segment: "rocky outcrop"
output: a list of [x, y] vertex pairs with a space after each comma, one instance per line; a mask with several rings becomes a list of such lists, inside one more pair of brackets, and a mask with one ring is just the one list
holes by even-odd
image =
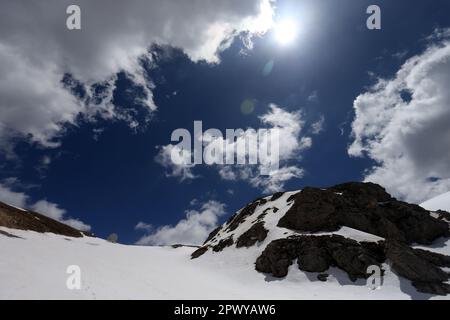
[[320, 273], [317, 277], [317, 278], [319, 281], [326, 282], [329, 276], [329, 274], [323, 273], [321, 275]]
[[72, 237], [81, 237], [84, 235], [89, 235], [88, 233], [84, 233], [67, 225], [47, 217], [41, 214], [31, 211], [19, 209], [1, 202], [0, 203], [0, 226], [14, 229], [29, 230], [42, 233], [46, 233], [47, 232]]
[[228, 222], [229, 223], [227, 229], [227, 231], [234, 231], [248, 216], [252, 215], [257, 207], [266, 203], [268, 203], [266, 199], [261, 198], [254, 201], [241, 210], [238, 214], [232, 217]]
[[213, 251], [215, 252], [219, 252], [223, 250], [225, 248], [233, 245], [234, 243], [233, 237], [231, 236], [225, 239], [220, 240], [218, 244], [213, 247]]
[[347, 272], [352, 281], [358, 278], [367, 278], [367, 268], [371, 265], [379, 265], [384, 262], [385, 258], [382, 248], [382, 244], [362, 243], [336, 235], [330, 236], [296, 236], [285, 239], [276, 240], [270, 243], [256, 261], [256, 270], [266, 273], [269, 273], [276, 277], [283, 277], [287, 275], [289, 266], [297, 259], [298, 268], [303, 271], [320, 273], [324, 272], [333, 266], [338, 267]]
[[273, 194], [271, 198], [270, 197], [270, 201], [274, 201], [279, 199], [280, 198], [284, 195], [284, 192], [278, 192], [274, 194]]
[[450, 293], [450, 285], [445, 283], [450, 277], [450, 275], [438, 267], [450, 266], [449, 261], [450, 257], [445, 256], [427, 251], [423, 250], [415, 250], [403, 244], [394, 241], [386, 242], [386, 257], [391, 262], [393, 270], [399, 275], [410, 280], [419, 292], [429, 293], [443, 295]]
[[443, 220], [445, 219], [446, 220], [449, 222], [450, 222], [450, 213], [442, 210], [438, 210], [436, 213], [438, 214], [438, 219]]
[[214, 239], [214, 238], [221, 229], [222, 227], [220, 226], [216, 228], [208, 235], [208, 236], [206, 240], [205, 239], [204, 244], [210, 241], [210, 240]]
[[268, 231], [264, 226], [264, 221], [263, 223], [262, 221], [255, 224], [238, 238], [236, 245], [237, 248], [244, 247], [249, 247], [254, 245], [255, 243], [263, 241], [266, 238]]
[[276, 207], [271, 207], [266, 209], [259, 215], [258, 216], [252, 223], [254, 223], [261, 222], [264, 218], [269, 212], [270, 211], [274, 212], [274, 213], [278, 212], [279, 209]]
[[[336, 267], [345, 271], [351, 280], [355, 281], [359, 278], [365, 279], [370, 275], [367, 271], [369, 266], [378, 265], [381, 269], [381, 264], [387, 260], [391, 263], [392, 270], [402, 277], [410, 280], [419, 292], [430, 293], [438, 295], [445, 295], [450, 293], [450, 285], [445, 283], [450, 278], [449, 274], [443, 271], [440, 267], [450, 267], [450, 257], [431, 252], [425, 250], [413, 249], [404, 244], [394, 241], [374, 243], [364, 242], [359, 242], [336, 235], [330, 236], [296, 236], [285, 239], [279, 239], [270, 243], [256, 261], [255, 266], [257, 271], [267, 273], [279, 278], [287, 276], [289, 266], [296, 260], [300, 270], [308, 272], [323, 273], [331, 267]], [[320, 276], [322, 282], [325, 276]]]
[[340, 227], [345, 226], [386, 238], [411, 243], [429, 244], [438, 238], [450, 236], [448, 223], [431, 217], [428, 211], [418, 206], [399, 201], [392, 197], [379, 185], [368, 183], [348, 183], [326, 189], [306, 188], [291, 198], [295, 203], [279, 221], [278, 226], [294, 230], [311, 232], [328, 231], [337, 231]]
[[199, 257], [205, 253], [207, 252], [208, 248], [207, 246], [203, 246], [196, 250], [191, 254], [191, 259], [195, 259]]
[[[234, 245], [238, 249], [244, 247], [248, 248], [261, 244], [262, 251], [255, 263], [256, 270], [278, 278], [284, 278], [288, 273], [289, 267], [296, 263], [297, 268], [305, 272], [316, 273], [317, 280], [326, 282], [331, 267], [338, 268], [344, 271], [352, 281], [368, 278], [372, 273], [368, 272], [368, 267], [375, 265], [381, 268], [385, 263], [390, 265], [392, 270], [400, 276], [409, 280], [418, 291], [438, 295], [450, 294], [449, 275], [443, 268], [450, 268], [450, 257], [420, 249], [412, 249], [411, 244], [431, 245], [439, 238], [450, 238], [449, 228], [450, 216], [448, 212], [440, 211], [432, 213], [416, 205], [400, 201], [392, 197], [381, 186], [371, 183], [345, 183], [325, 189], [307, 187], [296, 193], [292, 193], [285, 201], [282, 193], [277, 193], [270, 197], [257, 199], [238, 212], [225, 224], [211, 233], [203, 247], [194, 252], [193, 258], [204, 254], [210, 247], [215, 253]], [[267, 239], [271, 231], [276, 240], [268, 243]], [[237, 228], [245, 222], [247, 229]], [[360, 237], [367, 241], [356, 241]], [[358, 236], [353, 235], [354, 230]]]

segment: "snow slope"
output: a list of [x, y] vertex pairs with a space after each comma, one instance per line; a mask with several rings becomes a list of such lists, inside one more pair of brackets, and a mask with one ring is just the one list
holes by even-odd
[[[407, 292], [416, 292], [411, 286], [388, 272], [381, 289], [373, 291], [367, 288], [363, 281], [351, 286], [346, 274], [336, 269], [326, 285], [313, 277], [300, 271], [294, 266], [286, 279], [277, 281], [255, 271], [253, 263], [256, 257], [255, 252], [250, 249], [244, 249], [236, 251], [226, 250], [219, 254], [211, 254], [195, 260], [190, 259], [193, 248], [150, 247], [128, 246], [110, 243], [99, 238], [68, 238], [63, 236], [10, 229], [0, 227], [1, 231], [21, 238], [9, 237], [0, 232], [0, 280], [0, 299], [386, 299], [408, 299], [412, 297]], [[66, 270], [69, 265], [77, 265], [81, 268], [82, 290], [69, 290], [66, 286], [67, 277]], [[429, 296], [414, 293], [414, 298], [426, 298]]]
[[442, 210], [450, 212], [450, 192], [441, 195], [427, 201], [419, 205], [422, 207], [428, 210], [433, 211]]
[[[286, 192], [278, 199], [274, 201], [270, 201], [270, 197], [262, 198], [269, 201], [263, 205], [258, 206], [253, 214], [246, 218], [244, 222], [240, 224], [235, 230], [231, 231], [227, 230], [226, 226], [220, 230], [216, 236], [212, 240], [207, 243], [212, 246], [217, 245], [220, 241], [225, 239], [232, 235], [235, 240], [251, 227], [261, 214], [265, 213], [266, 214], [262, 221], [264, 221], [265, 228], [269, 230], [269, 232], [265, 240], [259, 246], [264, 246], [277, 239], [284, 238], [291, 235], [311, 234], [304, 232], [295, 232], [289, 229], [283, 228], [277, 226], [279, 220], [290, 208], [293, 204], [293, 202], [287, 202], [287, 199], [291, 196], [299, 192], [300, 191]], [[336, 234], [358, 241], [364, 241], [375, 242], [383, 240], [383, 238], [367, 233], [347, 227], [342, 227], [341, 229], [335, 232], [324, 232], [314, 233], [314, 235], [327, 235]], [[273, 208], [277, 208], [279, 210], [273, 210]], [[257, 251], [260, 253], [261, 249]]]
[[[266, 245], [275, 239], [286, 236], [291, 230], [276, 227], [279, 215], [268, 209], [264, 218], [266, 226], [270, 231], [266, 239], [257, 245], [249, 248], [228, 247], [218, 254], [210, 250], [198, 259], [191, 260], [190, 255], [196, 248], [149, 247], [131, 246], [110, 243], [101, 239], [89, 237], [73, 238], [47, 233], [39, 233], [0, 227], [0, 299], [195, 299], [412, 299], [449, 299], [450, 297], [434, 296], [418, 293], [409, 281], [397, 277], [390, 269], [388, 265], [383, 266], [386, 272], [382, 286], [376, 290], [370, 290], [362, 279], [353, 284], [344, 272], [338, 269], [329, 270], [330, 276], [325, 284], [317, 280], [317, 274], [300, 271], [295, 263], [291, 266], [287, 277], [281, 280], [255, 271], [254, 262]], [[291, 204], [285, 201], [293, 193], [286, 193], [279, 199], [258, 207], [253, 215], [249, 217], [233, 232], [237, 234], [244, 232], [251, 222], [267, 209], [276, 206], [280, 212], [285, 212]], [[66, 286], [68, 275], [65, 271], [69, 265], [77, 265], [81, 268], [82, 290], [69, 290]], [[349, 228], [341, 228], [337, 233], [356, 240], [377, 241], [382, 238]], [[441, 243], [440, 250], [450, 255], [450, 243]], [[218, 234], [213, 242], [227, 236], [225, 232]]]

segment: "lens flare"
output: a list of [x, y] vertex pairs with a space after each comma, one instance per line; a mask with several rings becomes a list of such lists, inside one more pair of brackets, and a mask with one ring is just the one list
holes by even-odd
[[298, 25], [294, 20], [290, 19], [285, 19], [275, 24], [274, 31], [275, 38], [279, 44], [284, 45], [288, 45], [294, 42], [296, 39], [298, 35]]

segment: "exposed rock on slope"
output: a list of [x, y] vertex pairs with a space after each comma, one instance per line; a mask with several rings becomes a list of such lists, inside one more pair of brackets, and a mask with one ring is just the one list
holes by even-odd
[[412, 283], [419, 291], [443, 295], [450, 293], [450, 285], [445, 282], [450, 278], [449, 274], [443, 271], [440, 267], [450, 267], [450, 257], [449, 257], [423, 250], [413, 249], [399, 242], [391, 241], [393, 242], [387, 242], [385, 250], [386, 258], [392, 262], [392, 266], [397, 274], [412, 281]]
[[240, 250], [256, 250], [257, 256], [255, 267], [257, 271], [281, 278], [286, 276], [291, 265], [295, 262], [300, 270], [307, 272], [315, 272], [320, 281], [327, 281], [327, 273], [333, 266], [346, 272], [352, 281], [368, 277], [367, 268], [373, 264], [385, 269], [388, 265], [399, 276], [410, 280], [414, 287], [421, 292], [443, 295], [450, 293], [449, 274], [441, 268], [450, 268], [450, 257], [425, 250], [411, 248], [413, 244], [429, 245], [434, 243], [438, 238], [450, 238], [449, 223], [445, 218], [448, 212], [431, 213], [419, 206], [399, 201], [392, 197], [379, 185], [368, 183], [348, 183], [325, 189], [306, 188], [299, 192], [279, 193], [270, 197], [257, 199], [239, 211], [227, 222], [209, 236], [203, 247], [194, 252], [191, 258], [197, 258], [211, 250], [216, 253], [234, 246]]
[[449, 236], [448, 224], [431, 217], [428, 211], [418, 206], [399, 201], [391, 197], [382, 187], [371, 183], [365, 184], [349, 183], [326, 189], [306, 188], [292, 197], [294, 204], [280, 220], [277, 226], [300, 231], [316, 232], [321, 231], [335, 231], [344, 226], [353, 228], [386, 238], [393, 239], [410, 243], [429, 244], [438, 238], [444, 236]]
[[379, 245], [366, 242], [360, 242], [337, 235], [329, 236], [294, 236], [287, 239], [279, 239], [270, 243], [256, 261], [256, 270], [267, 273], [271, 273], [274, 277], [282, 277], [286, 276], [288, 272], [288, 268], [296, 258], [299, 269], [303, 271], [321, 273], [326, 271], [332, 266], [336, 266], [347, 272], [350, 278], [354, 280], [367, 277], [367, 268], [372, 265], [379, 265], [386, 260], [382, 249]]
[[29, 230], [43, 233], [48, 232], [73, 237], [82, 237], [85, 233], [38, 213], [14, 207], [0, 201], [0, 226], [14, 229]]
[[236, 246], [237, 248], [244, 247], [249, 247], [254, 245], [255, 243], [263, 241], [266, 238], [268, 231], [264, 226], [264, 222], [260, 221], [255, 224], [247, 231], [240, 236], [237, 241]]

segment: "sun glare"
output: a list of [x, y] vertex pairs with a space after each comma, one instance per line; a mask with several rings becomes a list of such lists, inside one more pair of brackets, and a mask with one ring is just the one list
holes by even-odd
[[286, 20], [282, 20], [275, 24], [274, 30], [275, 38], [278, 43], [282, 45], [287, 45], [293, 43], [296, 39], [298, 35], [298, 26], [296, 22], [294, 20], [290, 19], [284, 19]]

